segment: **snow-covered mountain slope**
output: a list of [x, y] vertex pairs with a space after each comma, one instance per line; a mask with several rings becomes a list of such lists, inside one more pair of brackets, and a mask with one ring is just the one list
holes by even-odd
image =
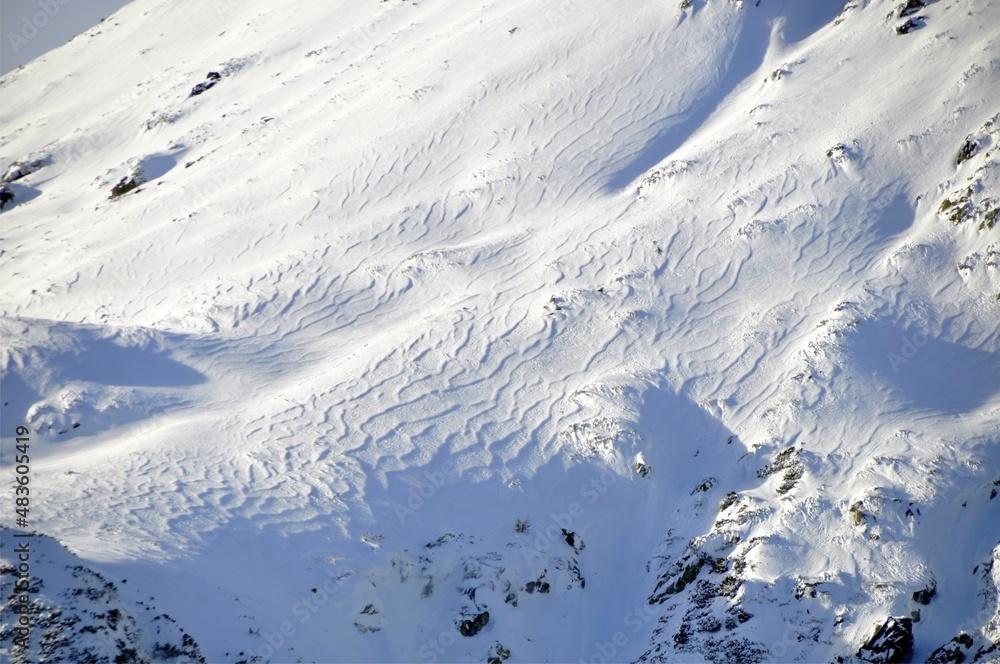
[[[1000, 637], [1000, 354], [1000, 163], [1000, 1], [784, 0], [319, 2], [135, 0], [87, 35], [2, 78], [2, 162], [13, 198], [2, 211], [2, 455], [5, 477], [13, 476], [16, 425], [31, 428], [31, 530], [59, 540], [93, 573], [116, 581], [114, 607], [133, 618], [134, 643], [150, 643], [149, 597], [194, 640], [184, 658], [214, 661], [833, 661], [996, 659]], [[0, 634], [7, 654], [32, 662], [38, 654], [14, 647], [7, 613]], [[14, 538], [5, 530], [3, 557], [13, 565]], [[0, 520], [15, 527], [12, 490]]]
[[[22, 580], [28, 581], [17, 592], [5, 593], [1, 614], [6, 628], [3, 638], [7, 645], [21, 635], [18, 631], [20, 617], [27, 615], [18, 596], [23, 593], [30, 596], [32, 624], [24, 629], [29, 644], [23, 649], [14, 648], [12, 660], [47, 661], [113, 661], [105, 658], [112, 652], [116, 661], [197, 661], [204, 660], [192, 638], [169, 615], [157, 612], [151, 598], [134, 602], [132, 609], [140, 609], [145, 629], [138, 629], [139, 620], [123, 605], [115, 583], [88, 568], [52, 539], [44, 536], [30, 536], [5, 530], [1, 533], [14, 552], [20, 549], [29, 551], [32, 570], [28, 575], [19, 574], [17, 559], [0, 569], [5, 585], [15, 589]], [[128, 579], [122, 579], [120, 585], [128, 584]]]

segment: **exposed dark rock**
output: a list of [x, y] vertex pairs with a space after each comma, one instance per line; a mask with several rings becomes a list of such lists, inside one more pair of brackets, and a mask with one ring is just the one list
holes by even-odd
[[701, 617], [696, 624], [697, 631], [701, 633], [712, 633], [720, 631], [722, 627], [722, 624], [716, 616], [712, 615], [707, 615]]
[[134, 167], [112, 188], [110, 198], [115, 199], [134, 190], [147, 181], [145, 173], [139, 167]]
[[936, 594], [936, 585], [932, 582], [929, 586], [920, 590], [913, 592], [912, 599], [922, 605], [927, 605]]
[[914, 641], [912, 631], [912, 619], [904, 617], [889, 617], [883, 624], [878, 627], [874, 635], [864, 643], [855, 656], [862, 661], [881, 664], [904, 664], [911, 661]]
[[[939, 206], [938, 213], [946, 217], [953, 223], [957, 225], [965, 221], [974, 211], [974, 206], [970, 200], [969, 195], [958, 195], [955, 199], [945, 198]], [[970, 194], [970, 192], [965, 193]]]
[[848, 510], [852, 524], [856, 526], [863, 525], [867, 520], [868, 516], [864, 510], [864, 505], [862, 501], [858, 500], [853, 503]]
[[584, 549], [585, 545], [581, 538], [575, 533], [571, 531], [567, 531], [566, 529], [561, 529], [562, 534], [567, 544], [574, 549], [574, 552], [578, 553]]
[[441, 536], [433, 542], [428, 543], [424, 546], [428, 549], [431, 549], [439, 547], [443, 545], [452, 540], [459, 538], [459, 536], [453, 533], [449, 532]]
[[15, 198], [14, 191], [10, 188], [4, 185], [5, 186], [0, 186], [0, 210], [3, 210], [8, 204], [13, 202]]
[[730, 614], [736, 619], [739, 624], [747, 623], [754, 615], [749, 613], [741, 607], [739, 607], [734, 611], [730, 609]]
[[784, 450], [776, 455], [772, 463], [765, 466], [757, 471], [757, 476], [762, 479], [767, 477], [774, 473], [796, 467], [799, 463], [796, 457], [800, 451], [793, 446]]
[[[195, 641], [167, 614], [156, 615], [150, 623], [148, 616], [131, 614], [120, 596], [115, 585], [100, 574], [81, 565], [69, 564], [76, 558], [52, 539], [35, 534], [31, 544], [33, 559], [31, 584], [22, 589], [33, 598], [28, 610], [33, 622], [33, 632], [25, 649], [15, 644], [18, 633], [7, 627], [17, 623], [24, 611], [15, 593], [4, 593], [0, 603], [0, 652], [16, 654], [9, 661], [126, 662], [171, 661], [205, 662]], [[17, 573], [14, 567], [4, 564], [0, 566], [0, 585], [8, 589], [14, 588]], [[10, 536], [10, 530], [0, 529], [5, 542]]]
[[826, 151], [826, 156], [838, 163], [842, 163], [850, 157], [850, 150], [843, 144], [837, 144]]
[[897, 35], [905, 35], [923, 26], [924, 24], [922, 15], [914, 18], [910, 18], [902, 24], [896, 27], [895, 31]]
[[717, 596], [716, 587], [712, 582], [707, 579], [698, 579], [691, 587], [689, 594], [689, 600], [690, 608], [687, 615], [693, 618], [701, 616], [705, 614], [704, 610], [709, 609], [713, 602]]
[[215, 82], [203, 82], [195, 85], [192, 89], [189, 96], [197, 96], [201, 94], [209, 89], [215, 85]]
[[715, 574], [724, 574], [728, 571], [729, 567], [729, 562], [728, 558], [724, 557], [719, 557], [711, 562], [711, 572]]
[[717, 594], [724, 597], [734, 598], [743, 582], [738, 579], [727, 575], [719, 585], [717, 589]]
[[934, 651], [928, 658], [928, 664], [960, 663], [966, 661], [971, 655], [971, 650], [974, 644], [974, 640], [972, 636], [962, 632], [958, 636], [954, 637], [947, 643]]
[[796, 586], [794, 595], [797, 600], [801, 600], [803, 597], [816, 598], [818, 594], [816, 588], [819, 584], [819, 582], [808, 582], [800, 579]]
[[793, 446], [777, 454], [772, 463], [765, 466], [757, 471], [757, 476], [762, 479], [781, 471], [785, 471], [782, 481], [777, 490], [779, 494], [784, 494], [791, 490], [802, 476], [804, 471], [801, 462], [798, 458], [800, 450]]
[[745, 638], [724, 639], [714, 650], [712, 660], [720, 664], [759, 664], [768, 660], [770, 655], [767, 649], [760, 644]]
[[738, 496], [736, 492], [731, 491], [725, 495], [720, 504], [720, 512], [725, 511], [729, 507], [737, 502]]
[[959, 152], [956, 159], [956, 164], [960, 164], [976, 155], [980, 149], [980, 144], [970, 136], [966, 140]]
[[189, 96], [196, 96], [201, 94], [215, 86], [222, 78], [218, 72], [211, 71], [207, 75], [206, 80], [198, 84], [193, 87]]
[[786, 470], [782, 478], [782, 482], [777, 489], [777, 493], [783, 495], [789, 492], [796, 485], [798, 480], [803, 476], [803, 469], [800, 464]]
[[696, 487], [691, 493], [691, 495], [701, 492], [708, 492], [715, 484], [717, 480], [713, 477], [709, 477]]
[[981, 195], [984, 188], [982, 178], [977, 176], [972, 184], [962, 189], [954, 191], [947, 197], [943, 199], [937, 213], [957, 225], [964, 223], [969, 220], [980, 220], [978, 231], [989, 230], [996, 224], [1000, 207], [991, 199]]
[[0, 177], [0, 184], [5, 184], [16, 181], [41, 168], [45, 165], [45, 160], [40, 159], [25, 161], [17, 161], [10, 165], [2, 177]]
[[459, 625], [459, 630], [462, 635], [467, 637], [471, 637], [477, 634], [488, 624], [490, 616], [488, 610], [477, 615], [470, 620], [462, 620]]
[[178, 647], [173, 644], [164, 644], [157, 642], [154, 647], [151, 653], [152, 658], [157, 661], [161, 661], [171, 659], [176, 659], [184, 656], [184, 652]]
[[989, 647], [981, 646], [979, 648], [973, 657], [973, 662], [978, 662], [982, 661], [987, 662], [995, 662], [1000, 660], [1000, 643], [992, 642]]
[[550, 592], [551, 588], [549, 583], [541, 579], [537, 581], [531, 581], [526, 584], [525, 591], [531, 594], [538, 592], [542, 594], [546, 594]]
[[487, 664], [501, 664], [511, 657], [511, 651], [500, 643], [496, 641], [491, 647], [487, 655]]
[[556, 568], [565, 570], [570, 577], [570, 581], [565, 588], [568, 590], [572, 589], [574, 583], [581, 589], [585, 588], [586, 583], [575, 558], [569, 559], [560, 559], [555, 560]]
[[914, 14], [927, 5], [923, 0], [907, 0], [906, 4], [901, 8], [898, 15], [900, 18], [909, 16]]
[[668, 596], [676, 594], [680, 592], [692, 582], [696, 579], [701, 569], [705, 562], [704, 558], [699, 557], [682, 568], [681, 573], [668, 585], [669, 576], [665, 575], [661, 577], [652, 595], [648, 600], [649, 604], [663, 603]]

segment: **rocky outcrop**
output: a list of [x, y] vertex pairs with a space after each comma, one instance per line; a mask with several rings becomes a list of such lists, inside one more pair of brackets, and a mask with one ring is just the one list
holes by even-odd
[[[14, 662], [62, 661], [71, 662], [172, 662], [188, 664], [205, 661], [195, 640], [168, 614], [158, 612], [149, 600], [132, 602], [122, 597], [116, 583], [81, 563], [79, 559], [52, 538], [33, 534], [27, 537], [3, 528], [2, 541], [10, 544], [0, 562], [0, 577], [4, 589], [0, 599], [0, 660]], [[19, 572], [15, 544], [28, 550], [30, 574], [26, 576]]]
[[199, 83], [192, 88], [189, 97], [197, 96], [214, 87], [222, 77], [218, 72], [210, 71], [207, 75], [205, 81]]
[[13, 190], [5, 185], [0, 186], [0, 210], [2, 210], [10, 203], [14, 202], [15, 198], [15, 194]]
[[912, 619], [904, 617], [889, 617], [883, 624], [878, 627], [874, 635], [860, 647], [856, 655], [861, 661], [882, 664], [901, 664], [910, 662], [913, 652]]
[[490, 615], [488, 611], [486, 611], [476, 615], [470, 619], [462, 620], [459, 624], [459, 630], [462, 635], [466, 637], [471, 637], [477, 634], [489, 623]]

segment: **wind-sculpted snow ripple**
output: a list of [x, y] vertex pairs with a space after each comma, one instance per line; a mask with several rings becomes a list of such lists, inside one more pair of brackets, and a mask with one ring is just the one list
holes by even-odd
[[[192, 629], [208, 659], [408, 661], [505, 659], [544, 661], [832, 659], [852, 656], [887, 618], [922, 611], [913, 627], [921, 656], [969, 628], [982, 643], [997, 631], [962, 603], [996, 585], [987, 572], [996, 479], [997, 371], [995, 228], [986, 225], [997, 200], [994, 153], [997, 63], [987, 59], [991, 6], [973, 20], [944, 1], [921, 10], [932, 29], [895, 35], [884, 3], [853, 4], [833, 23], [835, 1], [809, 13], [783, 2], [562, 3], [539, 14], [537, 4], [302, 2], [297, 12], [254, 1], [206, 8], [213, 21], [193, 21], [167, 3], [130, 18], [89, 39], [100, 58], [74, 43], [31, 70], [61, 91], [33, 104], [25, 75], [3, 80], [13, 129], [2, 137], [5, 155], [52, 157], [18, 182], [38, 193], [3, 212], [5, 297], [4, 406], [33, 425], [72, 426], [76, 406], [88, 402], [100, 428], [83, 421], [34, 466], [38, 524], [97, 566], [157, 583], [157, 600]], [[110, 190], [131, 160], [176, 156], [156, 177], [111, 201]], [[119, 36], [143, 42], [140, 94]], [[189, 82], [232, 63], [221, 83], [192, 98]], [[933, 581], [942, 592], [926, 605], [910, 598]]]

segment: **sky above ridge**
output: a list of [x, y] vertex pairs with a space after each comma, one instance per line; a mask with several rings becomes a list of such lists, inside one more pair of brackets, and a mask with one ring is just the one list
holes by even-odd
[[0, 51], [0, 75], [6, 74], [57, 47], [79, 34], [96, 25], [125, 5], [130, 0], [4, 0], [0, 5], [0, 24], [3, 36]]

